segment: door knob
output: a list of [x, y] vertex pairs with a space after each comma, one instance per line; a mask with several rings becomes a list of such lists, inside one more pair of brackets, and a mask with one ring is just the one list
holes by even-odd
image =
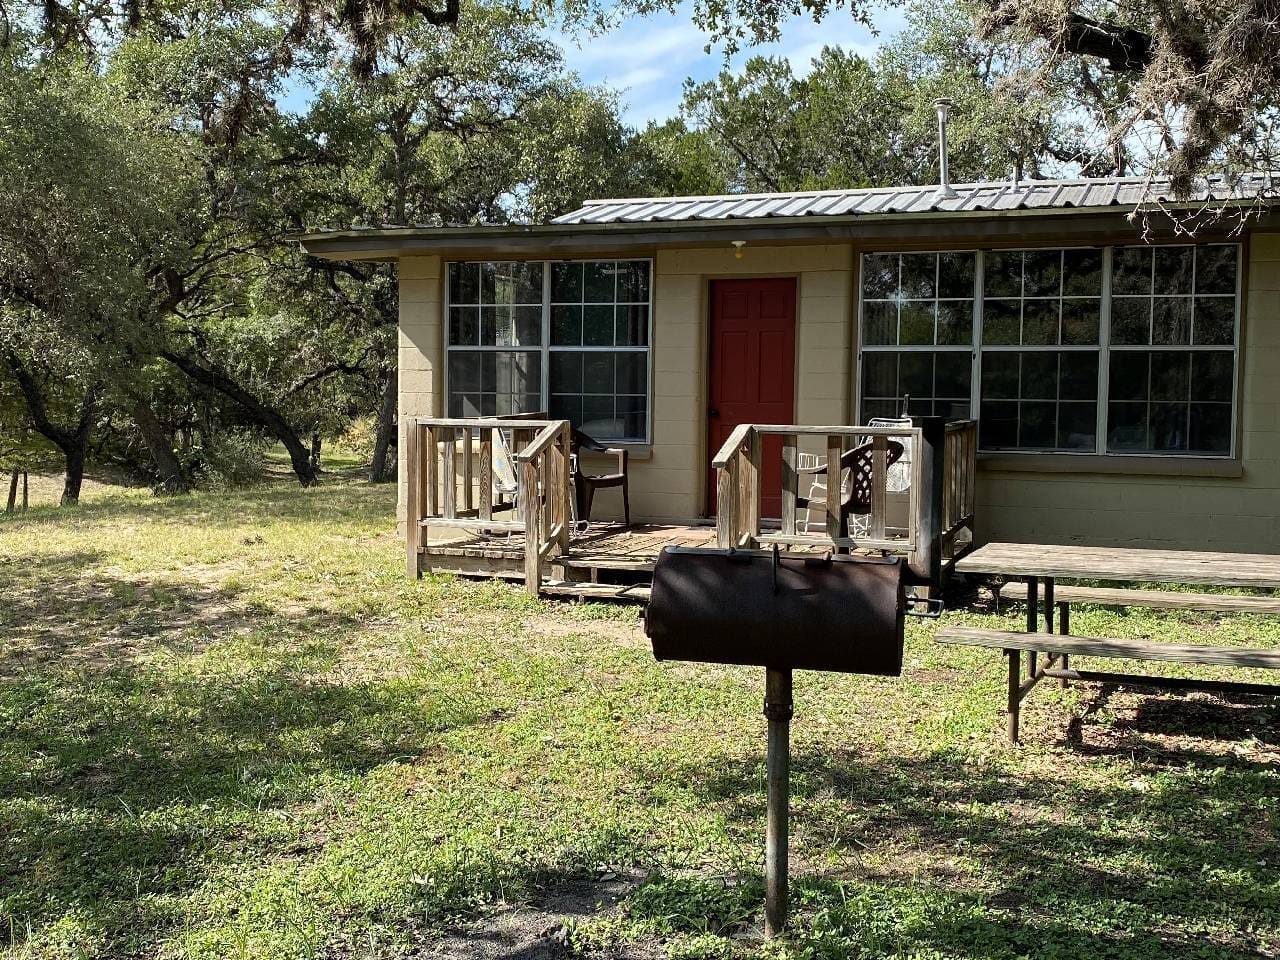
[[716, 408], [711, 408], [708, 412], [710, 417], [719, 417], [719, 412]]

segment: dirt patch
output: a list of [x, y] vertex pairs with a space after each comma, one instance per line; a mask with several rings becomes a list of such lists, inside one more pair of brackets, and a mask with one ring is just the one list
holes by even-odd
[[1147, 691], [1108, 684], [1096, 689], [1062, 728], [1056, 723], [1045, 733], [1056, 734], [1082, 754], [1140, 757], [1151, 763], [1181, 766], [1190, 761], [1213, 765], [1234, 760], [1253, 764], [1280, 765], [1280, 737], [1277, 733], [1277, 712], [1270, 699], [1250, 696], [1224, 697], [1202, 692], [1184, 693]]
[[587, 635], [604, 639], [621, 646], [648, 649], [649, 642], [644, 633], [642, 624], [638, 619], [632, 623], [612, 620], [576, 620], [547, 614], [525, 620], [525, 626], [531, 635], [554, 639], [566, 637]]
[[655, 946], [635, 945], [584, 954], [572, 946], [569, 932], [574, 922], [607, 914], [617, 909], [620, 902], [643, 882], [645, 876], [641, 870], [618, 874], [610, 873], [597, 878], [586, 877], [560, 878], [542, 888], [524, 902], [501, 904], [472, 922], [435, 934], [424, 934], [420, 947], [410, 955], [421, 958], [447, 958], [451, 960], [563, 960], [570, 958], [593, 957], [602, 960], [655, 960], [663, 954]]

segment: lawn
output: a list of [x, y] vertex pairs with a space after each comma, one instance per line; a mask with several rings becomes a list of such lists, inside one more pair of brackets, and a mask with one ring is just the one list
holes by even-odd
[[[337, 478], [309, 491], [288, 483], [160, 501], [141, 491], [99, 491], [81, 507], [0, 518], [0, 945], [6, 957], [324, 958], [430, 956], [490, 958], [613, 957], [1236, 958], [1280, 955], [1280, 714], [1273, 703], [1041, 685], [1028, 703], [1023, 748], [1003, 746], [1003, 663], [996, 653], [934, 646], [929, 622], [911, 622], [901, 680], [799, 674], [793, 740], [793, 932], [769, 945], [760, 940], [763, 792], [762, 671], [654, 663], [634, 608], [533, 602], [515, 587], [431, 577], [409, 583], [394, 532], [394, 490]], [[1072, 619], [1077, 632], [1280, 643], [1280, 628], [1259, 619], [1127, 614], [1082, 608]], [[975, 610], [945, 620], [1017, 625], [1020, 613]]]

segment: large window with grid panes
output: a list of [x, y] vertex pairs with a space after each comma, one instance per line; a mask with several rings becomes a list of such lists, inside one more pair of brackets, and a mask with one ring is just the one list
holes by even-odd
[[885, 253], [863, 255], [860, 312], [859, 420], [910, 414], [979, 419], [980, 448], [987, 451], [1227, 457], [1235, 451], [1235, 393], [1239, 331], [1240, 248], [1235, 244], [1187, 245]]
[[651, 262], [647, 260], [594, 260], [590, 261], [452, 262], [447, 271], [446, 396], [450, 417], [504, 416], [545, 411], [599, 440], [645, 442], [649, 439], [651, 296]]

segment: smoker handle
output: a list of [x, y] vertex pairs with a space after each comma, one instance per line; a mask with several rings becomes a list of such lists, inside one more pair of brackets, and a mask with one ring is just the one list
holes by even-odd
[[939, 598], [923, 598], [907, 597], [907, 607], [905, 614], [912, 617], [936, 619], [940, 618], [945, 609], [944, 601]]

